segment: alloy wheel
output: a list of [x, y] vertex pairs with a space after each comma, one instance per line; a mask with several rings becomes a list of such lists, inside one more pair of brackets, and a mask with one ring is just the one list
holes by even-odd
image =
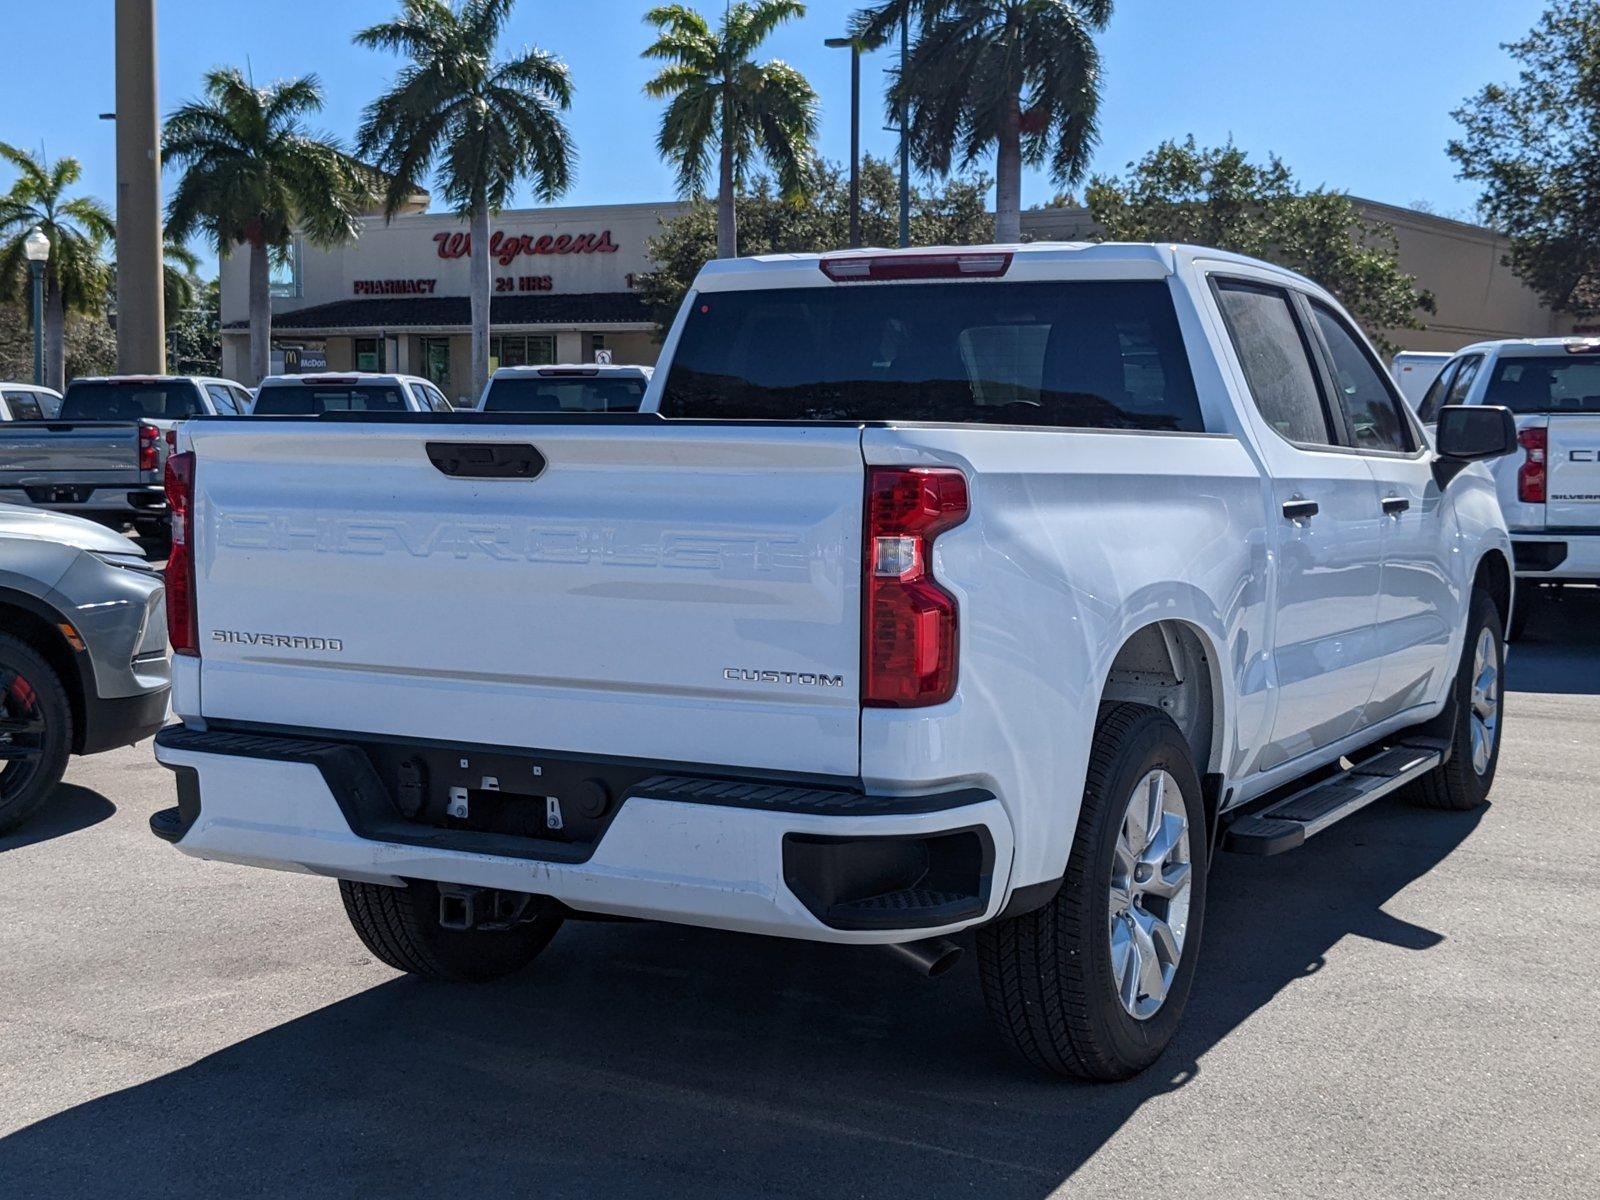
[[43, 752], [46, 726], [37, 692], [24, 676], [15, 671], [0, 666], [0, 800], [15, 793], [28, 783]]
[[1187, 931], [1192, 886], [1189, 823], [1184, 798], [1174, 776], [1159, 767], [1147, 773], [1133, 789], [1124, 814], [1114, 852], [1110, 884], [1108, 932], [1114, 985], [1124, 1009], [1137, 1020], [1148, 1020], [1162, 1008], [1180, 962]]
[[1485, 628], [1480, 632], [1475, 649], [1470, 698], [1470, 732], [1473, 769], [1480, 778], [1486, 774], [1493, 759], [1498, 731], [1500, 696], [1500, 674], [1494, 638], [1491, 629]]

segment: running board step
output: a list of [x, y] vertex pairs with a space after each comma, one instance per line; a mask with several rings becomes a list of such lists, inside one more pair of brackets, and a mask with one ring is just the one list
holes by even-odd
[[1417, 738], [1378, 753], [1338, 775], [1323, 780], [1260, 811], [1240, 817], [1227, 826], [1223, 834], [1222, 848], [1231, 852], [1261, 856], [1280, 854], [1300, 846], [1304, 841], [1444, 763], [1447, 745], [1435, 739]]

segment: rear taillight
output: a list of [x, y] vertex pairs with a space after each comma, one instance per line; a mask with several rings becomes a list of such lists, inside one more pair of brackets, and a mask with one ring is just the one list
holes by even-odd
[[933, 541], [941, 533], [964, 522], [970, 509], [966, 479], [960, 471], [947, 468], [873, 468], [867, 474], [864, 567], [862, 704], [877, 707], [915, 707], [939, 704], [951, 700], [957, 686], [958, 612], [956, 599], [934, 580], [931, 567]]
[[166, 593], [165, 597], [170, 648], [177, 654], [199, 656], [199, 644], [195, 600], [195, 583], [192, 554], [194, 473], [195, 461], [192, 451], [170, 455], [165, 468], [165, 493], [171, 513], [171, 545], [165, 572]]
[[141, 424], [138, 430], [138, 453], [139, 471], [152, 471], [157, 468], [159, 460], [159, 444], [162, 432], [154, 426]]
[[1518, 440], [1524, 451], [1525, 457], [1518, 471], [1518, 498], [1522, 503], [1546, 503], [1548, 429], [1541, 427], [1532, 427], [1521, 430], [1518, 435]]

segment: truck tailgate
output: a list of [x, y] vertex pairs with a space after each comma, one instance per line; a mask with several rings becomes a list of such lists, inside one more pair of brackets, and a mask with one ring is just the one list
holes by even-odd
[[[845, 775], [857, 774], [863, 467], [857, 428], [576, 424], [406, 423], [199, 421], [189, 426], [196, 459], [194, 512], [202, 713], [206, 718], [655, 760]], [[430, 459], [429, 442], [535, 448], [546, 464], [533, 480], [449, 476]]]
[[1600, 414], [1570, 414], [1552, 413], [1548, 420], [1548, 479], [1545, 515], [1547, 527], [1555, 528], [1577, 528], [1600, 527]]
[[66, 474], [90, 480], [97, 474], [138, 475], [138, 424], [115, 422], [10, 422], [0, 425], [0, 483], [21, 487], [36, 476]]

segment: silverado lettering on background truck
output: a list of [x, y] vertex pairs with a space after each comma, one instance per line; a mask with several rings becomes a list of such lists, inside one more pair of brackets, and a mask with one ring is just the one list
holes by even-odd
[[[533, 479], [457, 477], [430, 450], [457, 421], [191, 422], [168, 489], [184, 531], [168, 586], [180, 726], [157, 738], [158, 757], [181, 774], [180, 803], [152, 823], [186, 854], [333, 876], [363, 944], [396, 968], [450, 979], [508, 974], [527, 964], [574, 910], [845, 944], [891, 946], [932, 974], [952, 961], [951, 933], [975, 932], [990, 1013], [1016, 1051], [1056, 1073], [1121, 1079], [1149, 1065], [1175, 1034], [1201, 951], [1210, 852], [1280, 853], [1402, 787], [1436, 807], [1473, 808], [1487, 797], [1499, 745], [1503, 623], [1512, 613], [1511, 544], [1485, 461], [1517, 446], [1508, 411], [1444, 405], [1432, 445], [1356, 326], [1313, 282], [1254, 260], [1186, 246], [1038, 245], [719, 260], [704, 267], [666, 343], [639, 420], [478, 419], [469, 435], [493, 454], [536, 443], [549, 468]], [[340, 632], [351, 654], [247, 632], [293, 628]], [[1552, 492], [1596, 490], [1563, 456], [1551, 469]]]

